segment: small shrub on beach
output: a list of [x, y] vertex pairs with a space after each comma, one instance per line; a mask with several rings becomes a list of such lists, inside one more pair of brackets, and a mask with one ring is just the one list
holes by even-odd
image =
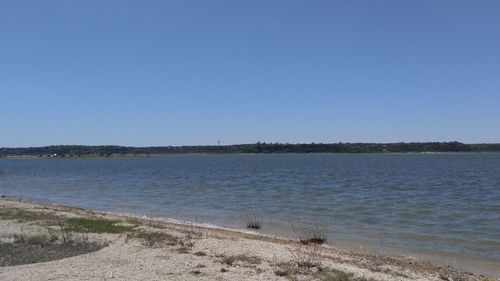
[[182, 236], [179, 240], [180, 245], [185, 248], [190, 248], [194, 247], [196, 240], [202, 238], [203, 234], [200, 228], [194, 225], [185, 225], [181, 231], [182, 232]]
[[322, 244], [326, 242], [328, 237], [328, 232], [326, 228], [320, 225], [314, 225], [305, 229], [299, 236], [299, 241], [300, 243], [305, 245], [310, 244]]
[[254, 229], [260, 229], [262, 226], [262, 222], [259, 215], [257, 213], [253, 213], [251, 214], [247, 214], [246, 219], [246, 224], [247, 228]]
[[296, 265], [300, 268], [313, 268], [315, 267], [320, 268], [321, 264], [320, 247], [316, 244], [312, 244], [310, 245], [300, 245], [294, 249], [290, 250], [290, 252]]
[[162, 245], [173, 246], [179, 243], [178, 238], [174, 236], [167, 233], [155, 231], [149, 230], [143, 230], [132, 233], [127, 235], [127, 239], [132, 238], [136, 238], [142, 240], [144, 245], [151, 247]]
[[281, 262], [279, 263], [274, 263], [273, 266], [273, 271], [276, 276], [282, 277], [286, 277], [291, 280], [296, 280], [296, 276], [299, 275], [307, 275], [310, 273], [298, 267], [297, 266], [297, 265], [291, 262]]
[[226, 256], [222, 255], [221, 258], [220, 262], [223, 264], [227, 264], [227, 265], [231, 266], [236, 262], [241, 262], [249, 264], [260, 264], [262, 261], [262, 259], [258, 257], [254, 256], [240, 255]]

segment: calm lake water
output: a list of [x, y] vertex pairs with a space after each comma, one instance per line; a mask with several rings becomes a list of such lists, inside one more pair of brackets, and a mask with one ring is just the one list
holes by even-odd
[[286, 154], [282, 155], [178, 155], [136, 158], [82, 159], [36, 159], [24, 160], [0, 159], [0, 194], [47, 202], [54, 202], [100, 210], [193, 220], [222, 226], [243, 228], [246, 213], [259, 212], [264, 222], [262, 232], [289, 236], [293, 236], [293, 230], [309, 224], [322, 224], [329, 229], [329, 242], [344, 247], [361, 247], [416, 256], [500, 276], [500, 154]]

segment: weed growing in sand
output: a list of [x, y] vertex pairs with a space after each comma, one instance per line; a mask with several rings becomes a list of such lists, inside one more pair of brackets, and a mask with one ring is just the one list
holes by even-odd
[[31, 235], [27, 235], [27, 234], [23, 232], [20, 234], [14, 234], [14, 243], [25, 244], [33, 245], [46, 246], [53, 243], [59, 239], [56, 235], [50, 235], [49, 233], [39, 232], [37, 234]]
[[314, 274], [316, 278], [322, 281], [352, 281], [356, 280], [357, 281], [361, 281], [361, 280], [353, 278], [353, 274], [347, 273], [341, 271], [330, 269], [329, 270], [325, 270], [319, 271]]
[[202, 238], [203, 234], [202, 230], [198, 227], [194, 225], [186, 225], [181, 229], [182, 236], [180, 239], [180, 245], [186, 248], [190, 248], [194, 247], [196, 240]]
[[290, 263], [275, 263], [273, 266], [273, 270], [275, 275], [281, 277], [286, 277], [290, 278], [300, 273], [300, 271], [297, 267]]
[[260, 229], [262, 226], [262, 221], [259, 216], [258, 213], [253, 213], [251, 214], [247, 214], [246, 217], [246, 224], [247, 228], [254, 229]]
[[135, 226], [120, 225], [118, 221], [102, 219], [86, 218], [71, 218], [66, 221], [67, 230], [77, 232], [102, 233], [123, 233], [132, 230]]
[[314, 275], [315, 278], [322, 281], [373, 281], [372, 279], [368, 279], [363, 277], [356, 277], [351, 273], [347, 273], [339, 270], [333, 269], [327, 269], [329, 270], [325, 270], [317, 271]]
[[296, 231], [295, 228], [292, 228], [298, 238], [299, 243], [306, 245], [309, 244], [322, 244], [326, 242], [328, 237], [328, 233], [327, 228], [323, 226], [318, 224], [314, 224], [314, 225], [309, 226], [304, 229], [300, 231]]
[[248, 264], [252, 264], [254, 265], [262, 263], [262, 259], [258, 257], [254, 256], [241, 255], [237, 255], [229, 256], [221, 255], [220, 258], [221, 256], [220, 262], [223, 264], [228, 264], [226, 265], [231, 266], [236, 262], [240, 262]]
[[321, 250], [319, 245], [315, 244], [306, 245], [300, 244], [296, 248], [289, 250], [293, 258], [294, 263], [300, 268], [315, 268], [313, 267], [320, 268], [321, 266], [321, 257], [320, 252]]
[[127, 239], [132, 238], [142, 239], [144, 245], [151, 247], [162, 245], [173, 246], [179, 243], [178, 238], [174, 236], [167, 233], [155, 231], [148, 229], [147, 230], [143, 230], [127, 234]]
[[274, 275], [281, 277], [285, 277], [290, 280], [302, 280], [299, 276], [305, 277], [306, 281], [310, 279], [324, 281], [370, 281], [364, 278], [354, 277], [354, 274], [348, 273], [334, 269], [326, 269], [321, 267], [309, 268], [300, 267], [293, 263], [287, 262], [289, 263], [280, 263], [274, 264]]

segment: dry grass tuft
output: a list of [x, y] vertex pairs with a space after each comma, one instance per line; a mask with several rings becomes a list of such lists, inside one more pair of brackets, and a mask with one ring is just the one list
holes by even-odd
[[260, 218], [259, 214], [254, 212], [254, 213], [246, 215], [246, 224], [247, 228], [254, 229], [260, 229], [262, 226], [262, 221]]
[[226, 264], [230, 266], [233, 266], [236, 262], [240, 262], [248, 264], [256, 265], [261, 263], [262, 259], [258, 257], [254, 256], [240, 255], [235, 255], [231, 256], [222, 256], [220, 261], [222, 264]]
[[321, 254], [320, 256], [321, 249], [319, 245], [315, 244], [299, 244], [296, 248], [289, 250], [293, 258], [294, 263], [300, 268], [312, 268], [317, 267], [318, 269], [321, 265]]
[[149, 247], [162, 246], [166, 245], [167, 246], [173, 246], [179, 244], [178, 238], [174, 236], [167, 233], [156, 231], [150, 229], [146, 229], [148, 230], [143, 230], [127, 234], [127, 239], [134, 238], [142, 240], [144, 245]]
[[106, 244], [98, 243], [89, 241], [87, 234], [81, 233], [75, 233], [69, 232], [63, 228], [58, 229], [49, 229], [40, 232], [34, 235], [28, 235], [24, 233], [14, 235], [14, 241], [11, 243], [0, 243], [0, 266], [10, 266], [43, 262], [61, 259], [88, 253], [96, 251], [106, 246]]
[[310, 244], [324, 244], [327, 240], [328, 236], [328, 232], [326, 228], [326, 227], [317, 224], [309, 227], [302, 231], [298, 237], [300, 243], [305, 245]]

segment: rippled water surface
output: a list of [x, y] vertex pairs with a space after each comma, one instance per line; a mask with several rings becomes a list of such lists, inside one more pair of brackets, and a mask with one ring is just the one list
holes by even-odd
[[179, 155], [137, 158], [81, 159], [0, 159], [0, 194], [103, 210], [196, 220], [229, 227], [243, 227], [245, 213], [258, 211], [264, 222], [263, 232], [293, 236], [292, 225], [297, 229], [311, 223], [325, 225], [329, 228], [330, 242], [341, 245], [360, 245], [412, 255], [422, 255], [435, 260], [500, 275], [500, 154], [375, 154], [371, 155], [315, 154], [287, 154], [283, 155]]

